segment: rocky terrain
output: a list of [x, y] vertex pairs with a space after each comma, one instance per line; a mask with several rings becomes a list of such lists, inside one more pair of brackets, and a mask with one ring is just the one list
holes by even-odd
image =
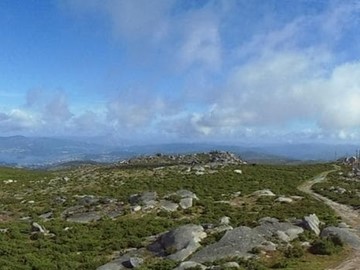
[[[29, 171], [7, 168], [0, 168], [1, 193], [0, 204], [0, 263], [4, 269], [97, 269], [101, 270], [130, 269], [261, 269], [279, 268], [300, 269], [323, 269], [335, 265], [339, 258], [347, 254], [347, 247], [358, 249], [360, 245], [359, 237], [340, 220], [334, 211], [297, 187], [307, 180], [332, 167], [326, 164], [289, 166], [249, 165], [234, 154], [228, 152], [214, 151], [212, 152], [187, 155], [157, 155], [140, 157], [110, 165], [80, 165], [71, 169], [52, 171]], [[317, 254], [329, 256], [325, 258]]]

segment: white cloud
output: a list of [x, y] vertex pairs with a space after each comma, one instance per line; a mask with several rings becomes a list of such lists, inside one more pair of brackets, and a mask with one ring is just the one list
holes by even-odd
[[57, 125], [63, 125], [69, 120], [70, 120], [73, 115], [70, 111], [66, 95], [62, 92], [58, 93], [45, 105], [43, 114], [43, 118], [47, 123], [48, 124], [53, 125], [57, 128]]
[[219, 70], [221, 63], [221, 40], [219, 30], [219, 18], [214, 14], [212, 10], [202, 9], [186, 14], [181, 22], [183, 31], [184, 40], [179, 52], [180, 62], [186, 67], [190, 66], [194, 64], [199, 64], [203, 65], [203, 68], [213, 70]]
[[39, 119], [34, 115], [30, 112], [18, 109], [14, 109], [7, 113], [0, 113], [0, 132], [2, 133], [21, 132], [31, 132], [35, 129], [41, 124]]

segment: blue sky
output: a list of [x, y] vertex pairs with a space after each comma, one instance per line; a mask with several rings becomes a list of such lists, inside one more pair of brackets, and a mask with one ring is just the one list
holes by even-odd
[[275, 141], [320, 141], [351, 142], [360, 140], [360, 5], [358, 1], [304, 0], [204, 0], [192, 1], [170, 0], [63, 0], [39, 1], [1, 0], [0, 8], [0, 135], [5, 136], [20, 134], [30, 136], [108, 136], [153, 142], [187, 141], [218, 142]]

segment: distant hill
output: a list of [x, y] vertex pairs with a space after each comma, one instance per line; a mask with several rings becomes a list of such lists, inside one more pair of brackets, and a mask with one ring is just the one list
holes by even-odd
[[157, 153], [170, 154], [188, 154], [198, 152], [207, 152], [215, 150], [229, 151], [235, 153], [245, 160], [258, 163], [293, 163], [307, 161], [329, 161], [339, 157], [353, 155], [359, 147], [355, 145], [307, 144], [285, 144], [233, 145], [202, 143], [178, 143], [146, 145], [131, 145], [125, 146], [119, 143], [109, 143], [109, 141], [84, 139], [37, 137], [12, 136], [10, 137], [0, 137], [0, 164], [4, 165], [19, 166], [41, 166], [64, 163], [65, 162], [81, 162], [85, 161], [94, 162], [112, 162], [142, 155], [152, 155]]

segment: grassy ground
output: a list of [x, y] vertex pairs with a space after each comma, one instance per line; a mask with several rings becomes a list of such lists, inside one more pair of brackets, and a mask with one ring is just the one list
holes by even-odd
[[[185, 174], [176, 167], [170, 167], [160, 170], [140, 166], [123, 168], [118, 166], [91, 166], [70, 170], [50, 173], [46, 172], [4, 168], [0, 168], [0, 215], [1, 219], [0, 228], [8, 228], [8, 233], [0, 233], [0, 269], [94, 269], [98, 266], [109, 261], [118, 251], [126, 248], [143, 246], [147, 236], [153, 235], [186, 223], [217, 223], [222, 216], [229, 216], [233, 227], [241, 225], [255, 226], [258, 219], [267, 216], [276, 217], [283, 220], [287, 218], [301, 218], [305, 215], [316, 213], [322, 221], [332, 224], [337, 222], [337, 218], [331, 209], [297, 190], [299, 184], [321, 172], [332, 168], [329, 164], [317, 165], [279, 166], [261, 165], [253, 166], [245, 165], [220, 169], [217, 173], [201, 175]], [[147, 191], [155, 191], [162, 196], [183, 188], [194, 191], [200, 199], [193, 208], [170, 213], [127, 214], [114, 220], [106, 218], [91, 224], [76, 224], [65, 221], [60, 217], [61, 212], [68, 207], [77, 204], [74, 195], [92, 195], [113, 198], [126, 203], [131, 194]], [[333, 260], [338, 260], [337, 256], [326, 259], [309, 254], [302, 258], [293, 259], [289, 267], [299, 267], [290, 269], [319, 269]], [[251, 199], [248, 195], [257, 190], [265, 188], [271, 189], [277, 195], [295, 195], [304, 196], [303, 200], [289, 204], [275, 202], [274, 198]], [[29, 217], [45, 226], [54, 236], [31, 236], [31, 227], [29, 221], [20, 218]], [[50, 210], [54, 212], [54, 220], [43, 222], [38, 215]], [[244, 200], [232, 205], [223, 201], [231, 201], [233, 193], [239, 191]], [[165, 267], [165, 263], [159, 268], [159, 262], [155, 262], [147, 269], [173, 269]], [[57, 197], [66, 198], [66, 202], [60, 205], [55, 202]], [[234, 168], [240, 168], [244, 174], [234, 173]], [[16, 180], [16, 182], [5, 184], [8, 179]], [[267, 267], [264, 262], [261, 267]]]
[[[313, 188], [314, 191], [322, 195], [340, 203], [352, 206], [356, 208], [360, 207], [360, 178], [354, 177], [349, 177], [347, 176], [351, 168], [343, 166], [341, 171], [332, 173], [328, 175], [326, 181], [314, 185]], [[339, 192], [342, 188], [346, 190], [345, 192]]]

